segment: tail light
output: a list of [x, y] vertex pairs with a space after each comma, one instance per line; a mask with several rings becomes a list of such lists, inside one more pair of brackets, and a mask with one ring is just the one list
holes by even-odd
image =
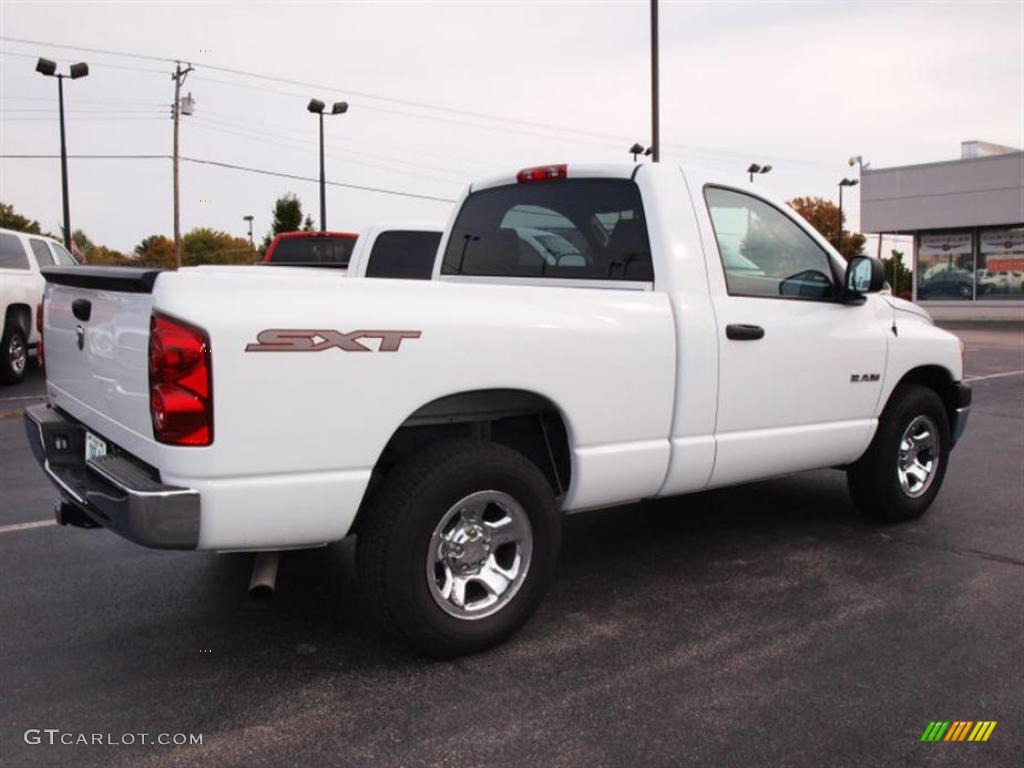
[[44, 345], [43, 333], [44, 323], [44, 306], [42, 300], [37, 304], [36, 313], [36, 324], [39, 334], [39, 339], [37, 347], [37, 359], [41, 371], [45, 374]]
[[205, 331], [165, 315], [154, 313], [151, 320], [149, 352], [150, 409], [155, 439], [159, 442], [172, 445], [191, 446], [206, 446], [213, 442], [213, 429], [212, 373], [209, 338]]
[[520, 170], [517, 174], [516, 178], [518, 183], [524, 183], [533, 181], [554, 180], [561, 180], [567, 178], [567, 164], [555, 164], [553, 165], [541, 166]]

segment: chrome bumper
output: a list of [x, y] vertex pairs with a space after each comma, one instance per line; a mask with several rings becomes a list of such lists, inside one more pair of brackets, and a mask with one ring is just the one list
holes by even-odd
[[955, 400], [952, 415], [952, 420], [950, 426], [953, 445], [955, 445], [963, 434], [966, 428], [970, 413], [970, 408], [972, 400], [972, 392], [969, 386], [961, 382], [954, 385], [954, 394]]
[[85, 427], [44, 404], [25, 409], [24, 420], [27, 437], [37, 461], [65, 499], [83, 512], [89, 519], [142, 546], [169, 549], [194, 549], [198, 543], [200, 520], [200, 499], [198, 491], [165, 485], [154, 478], [150, 470], [125, 454], [113, 454], [85, 461]]

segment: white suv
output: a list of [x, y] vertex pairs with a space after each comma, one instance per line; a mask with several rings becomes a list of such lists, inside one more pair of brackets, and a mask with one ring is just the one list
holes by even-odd
[[59, 242], [45, 236], [0, 228], [0, 316], [2, 323], [0, 334], [0, 383], [7, 384], [17, 383], [24, 377], [30, 350], [36, 349], [40, 341], [36, 313], [42, 299], [45, 282], [40, 272], [40, 267], [55, 266], [74, 266], [79, 263]]

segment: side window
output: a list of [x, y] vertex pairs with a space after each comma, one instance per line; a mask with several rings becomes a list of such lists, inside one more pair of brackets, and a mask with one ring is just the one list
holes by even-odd
[[60, 244], [51, 242], [50, 244], [52, 249], [56, 264], [60, 266], [78, 266], [79, 262]]
[[54, 266], [54, 259], [46, 242], [42, 240], [32, 238], [29, 242], [36, 259], [37, 263], [40, 268], [50, 266]]
[[432, 272], [441, 236], [441, 232], [407, 231], [391, 231], [381, 233], [375, 241], [367, 263], [366, 276], [403, 279], [430, 279]]
[[30, 269], [29, 260], [19, 237], [15, 235], [6, 233], [0, 233], [0, 268], [5, 269], [15, 269], [26, 270]]
[[752, 196], [723, 188], [707, 187], [705, 194], [730, 295], [778, 298], [827, 299], [835, 295], [835, 280], [829, 256], [800, 226], [776, 208]]
[[467, 196], [458, 215], [444, 255], [441, 273], [447, 275], [464, 275], [604, 280], [651, 281], [653, 277], [650, 248], [639, 191], [633, 181], [622, 179], [570, 179], [522, 183], [482, 190]]

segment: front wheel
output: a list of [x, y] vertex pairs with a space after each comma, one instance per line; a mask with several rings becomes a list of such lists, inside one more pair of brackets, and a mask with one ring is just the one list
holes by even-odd
[[20, 328], [12, 327], [4, 333], [0, 347], [0, 382], [7, 384], [19, 383], [24, 377], [28, 361], [28, 349], [25, 337]]
[[479, 651], [499, 643], [525, 623], [539, 605], [552, 580], [560, 546], [561, 521], [550, 485], [537, 467], [519, 453], [501, 445], [471, 440], [438, 442], [399, 464], [390, 472], [364, 512], [358, 533], [358, 560], [361, 584], [370, 608], [386, 629], [399, 633], [428, 656], [450, 657]]
[[856, 506], [870, 517], [886, 522], [900, 522], [916, 518], [924, 513], [937, 495], [944, 479], [951, 446], [951, 439], [947, 413], [941, 400], [934, 390], [916, 385], [903, 385], [894, 392], [880, 419], [876, 434], [865, 455], [847, 470], [848, 486]]

